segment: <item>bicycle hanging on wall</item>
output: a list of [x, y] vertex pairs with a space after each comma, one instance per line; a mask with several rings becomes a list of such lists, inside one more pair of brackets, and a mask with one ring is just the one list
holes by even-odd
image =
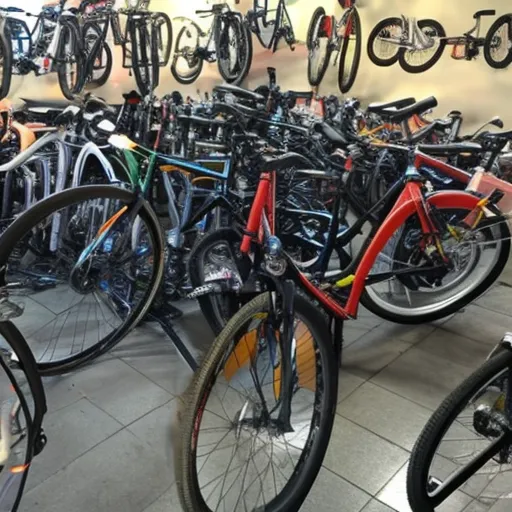
[[416, 20], [402, 15], [401, 18], [387, 18], [379, 22], [371, 32], [368, 41], [368, 56], [373, 63], [379, 66], [390, 66], [399, 61], [401, 68], [410, 73], [421, 73], [431, 68], [438, 62], [447, 46], [453, 46], [451, 57], [456, 60], [475, 60], [483, 47], [485, 61], [493, 68], [498, 69], [506, 67], [512, 60], [512, 51], [510, 47], [510, 25], [510, 15], [499, 18], [493, 25], [485, 37], [481, 37], [481, 18], [485, 16], [492, 16], [496, 15], [496, 10], [481, 10], [474, 13], [475, 24], [469, 31], [460, 36], [446, 36], [446, 32], [440, 23], [431, 19]]
[[334, 61], [334, 66], [339, 65], [338, 72], [338, 85], [341, 93], [347, 93], [353, 85], [359, 68], [361, 52], [361, 23], [355, 0], [339, 0], [339, 3], [344, 10], [338, 22], [333, 15], [327, 16], [324, 7], [318, 7], [314, 12], [310, 22], [307, 38], [308, 58], [308, 80], [311, 86], [315, 87], [320, 85], [329, 64], [332, 52], [337, 52]]

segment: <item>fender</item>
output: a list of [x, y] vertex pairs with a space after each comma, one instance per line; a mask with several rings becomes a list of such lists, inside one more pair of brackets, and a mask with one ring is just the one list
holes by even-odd
[[96, 144], [92, 142], [88, 142], [82, 148], [77, 158], [73, 171], [73, 178], [71, 186], [73, 188], [81, 185], [82, 177], [88, 157], [93, 156], [97, 158], [103, 169], [107, 179], [110, 184], [116, 184], [120, 183], [116, 176], [113, 168], [110, 162]]
[[497, 344], [487, 357], [486, 360], [488, 360], [504, 350], [507, 350], [512, 351], [512, 332], [506, 332], [503, 337], [501, 341]]

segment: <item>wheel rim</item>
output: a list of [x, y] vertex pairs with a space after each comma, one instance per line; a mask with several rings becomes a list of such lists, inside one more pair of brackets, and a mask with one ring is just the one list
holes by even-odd
[[351, 31], [348, 37], [344, 66], [343, 65], [341, 85], [344, 90], [351, 80], [354, 66], [355, 66], [356, 50], [358, 42], [358, 34], [356, 33], [356, 29], [354, 21], [354, 17], [352, 17], [350, 21], [351, 23]]
[[64, 54], [65, 54], [64, 59], [66, 82], [68, 87], [70, 91], [75, 92], [79, 81], [78, 78], [79, 78], [78, 59], [75, 51], [75, 47], [74, 40], [71, 35], [71, 32], [68, 31], [68, 35], [65, 44], [64, 49], [65, 47]]
[[241, 55], [241, 51], [244, 45], [239, 43], [239, 37], [241, 42], [243, 37], [239, 30], [231, 23], [228, 22], [221, 36], [222, 41], [221, 45], [221, 49], [219, 57], [219, 63], [224, 73], [229, 79], [233, 79], [237, 77], [237, 73], [241, 69], [239, 55]]
[[410, 67], [420, 67], [428, 63], [437, 53], [440, 47], [442, 34], [440, 34], [436, 28], [431, 26], [428, 26], [421, 28], [422, 33], [427, 37], [432, 44], [432, 47], [422, 50], [406, 50], [403, 55], [404, 60]]
[[[372, 48], [373, 52], [378, 59], [385, 61], [395, 58], [399, 51], [400, 47], [398, 43], [401, 39], [403, 30], [401, 24], [391, 24], [382, 28], [372, 42]], [[386, 40], [388, 39], [396, 42], [396, 43]]]
[[[482, 283], [492, 270], [499, 258], [502, 245], [499, 226], [495, 225], [484, 232], [477, 230], [473, 239], [468, 243], [457, 243], [450, 235], [445, 235], [442, 240], [443, 248], [455, 264], [455, 268], [441, 277], [440, 284], [431, 278], [414, 277], [409, 281], [395, 277], [388, 281], [379, 283], [366, 287], [366, 291], [373, 302], [379, 307], [394, 315], [406, 317], [433, 314], [447, 308], [470, 293]], [[371, 273], [386, 272], [411, 267], [410, 261], [398, 261], [393, 258], [396, 248], [404, 241], [402, 227], [393, 236], [384, 249], [379, 255]], [[411, 284], [417, 285], [416, 291]], [[450, 215], [447, 211], [442, 215]], [[416, 261], [412, 266], [417, 266]]]
[[502, 63], [508, 59], [511, 48], [511, 42], [509, 38], [510, 28], [510, 21], [505, 21], [495, 32], [492, 37], [489, 51], [492, 60], [497, 63]]
[[311, 47], [309, 51], [310, 77], [310, 81], [314, 83], [318, 82], [320, 78], [320, 74], [325, 65], [327, 57], [329, 41], [328, 37], [320, 37], [319, 34], [321, 25], [325, 17], [323, 16], [319, 16], [315, 23], [311, 40]]
[[198, 57], [197, 52], [199, 39], [196, 32], [192, 29], [187, 29], [182, 32], [177, 42], [173, 60], [173, 67], [177, 75], [185, 80], [194, 77], [202, 64], [200, 57]]
[[277, 402], [280, 391], [280, 357], [275, 338], [282, 334], [273, 328], [268, 315], [261, 310], [234, 336], [232, 343], [208, 384], [195, 419], [192, 436], [193, 468], [200, 499], [209, 510], [263, 510], [281, 493], [304, 458], [308, 456], [319, 424], [324, 385], [321, 360], [317, 352], [311, 329], [298, 315], [295, 323], [294, 352], [295, 357], [291, 423], [294, 432], [284, 435], [276, 420], [279, 409]]

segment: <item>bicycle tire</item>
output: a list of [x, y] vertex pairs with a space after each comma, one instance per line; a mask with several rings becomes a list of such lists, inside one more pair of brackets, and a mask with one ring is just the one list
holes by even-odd
[[2, 65], [2, 76], [0, 82], [0, 100], [8, 96], [10, 89], [12, 77], [12, 69], [13, 61], [12, 44], [8, 32], [8, 25], [4, 24], [0, 34], [0, 57], [2, 60], [1, 67]]
[[340, 91], [344, 94], [350, 91], [356, 79], [360, 63], [362, 34], [360, 17], [357, 9], [353, 8], [351, 16], [352, 28], [355, 39], [355, 43], [354, 54], [348, 77], [345, 81], [344, 78], [344, 73], [350, 40], [350, 36], [343, 39], [339, 61], [338, 76], [338, 84]]
[[403, 50], [398, 43], [396, 45], [396, 51], [394, 55], [386, 58], [378, 56], [374, 49], [374, 44], [379, 36], [380, 32], [389, 27], [394, 26], [398, 26], [402, 27], [402, 19], [395, 17], [390, 17], [382, 20], [373, 28], [368, 38], [367, 49], [368, 56], [372, 63], [380, 67], [387, 67], [391, 66], [397, 62], [400, 54]]
[[[412, 74], [416, 74], [424, 72], [430, 69], [438, 62], [442, 55], [446, 46], [446, 40], [442, 39], [436, 51], [429, 60], [420, 65], [413, 65], [406, 61], [406, 59], [410, 52], [407, 50], [401, 51], [398, 57], [399, 64], [404, 71]], [[418, 20], [418, 28], [421, 30], [429, 27], [435, 30], [439, 37], [445, 37], [446, 33], [443, 27], [438, 21], [431, 19]]]
[[[277, 497], [265, 506], [266, 512], [284, 512], [299, 510], [314, 482], [322, 464], [328, 445], [334, 421], [336, 408], [338, 379], [338, 370], [325, 320], [311, 302], [297, 293], [294, 298], [295, 302], [295, 310], [303, 319], [307, 319], [307, 326], [317, 341], [316, 345], [322, 364], [322, 373], [325, 384], [322, 389], [326, 396], [321, 405], [320, 421], [316, 434], [313, 434], [310, 451], [304, 450], [291, 478]], [[186, 411], [180, 411], [182, 437], [178, 457], [178, 467], [177, 484], [182, 504], [186, 512], [210, 512], [200, 493], [195, 468], [193, 441], [201, 410], [205, 405], [212, 383], [213, 374], [232, 342], [234, 335], [242, 329], [256, 314], [268, 312], [270, 308], [270, 293], [265, 293], [257, 296], [243, 307], [229, 322], [212, 345], [184, 396], [182, 403], [187, 404]]]
[[512, 15], [506, 14], [496, 19], [489, 29], [485, 38], [483, 52], [485, 60], [490, 67], [494, 69], [503, 69], [509, 66], [512, 61], [512, 48], [509, 49], [507, 57], [501, 61], [494, 60], [491, 53], [493, 38], [498, 30], [504, 23], [508, 23], [508, 40], [512, 42]]
[[[154, 254], [159, 256], [154, 261], [154, 270], [150, 280], [148, 288], [138, 306], [134, 308], [130, 317], [115, 331], [82, 352], [73, 355], [62, 360], [51, 362], [38, 362], [38, 369], [42, 375], [56, 375], [68, 372], [100, 356], [120, 342], [123, 338], [145, 315], [149, 309], [154, 299], [163, 276], [164, 268], [164, 244], [156, 215], [152, 210], [143, 207], [139, 214], [149, 230], [154, 244]], [[0, 248], [0, 268], [7, 267], [11, 251], [24, 236], [51, 214], [74, 204], [95, 199], [105, 199], [120, 200], [130, 204], [136, 200], [135, 194], [128, 190], [109, 185], [87, 185], [66, 190], [52, 195], [36, 204], [17, 218], [2, 235], [2, 244]], [[0, 286], [4, 285], [5, 275], [0, 275]]]
[[420, 434], [412, 451], [408, 467], [406, 484], [408, 499], [412, 510], [424, 512], [434, 512], [434, 508], [426, 490], [430, 466], [437, 447], [453, 421], [460, 413], [467, 402], [487, 383], [502, 370], [512, 364], [512, 352], [508, 349], [500, 351], [486, 362], [449, 394], [430, 418]]
[[[503, 271], [507, 263], [510, 253], [511, 243], [510, 239], [511, 235], [510, 229], [506, 223], [503, 222], [499, 224], [501, 245], [499, 255], [492, 269], [478, 285], [470, 290], [463, 296], [451, 303], [434, 312], [412, 315], [398, 314], [381, 305], [377, 304], [366, 288], [361, 296], [361, 303], [368, 309], [379, 317], [392, 322], [401, 324], [412, 325], [427, 323], [444, 318], [458, 311], [470, 303], [489, 289], [492, 284], [496, 281]], [[448, 209], [462, 210], [463, 208], [457, 207], [453, 207]], [[484, 220], [479, 226], [485, 227]], [[415, 218], [416, 214], [413, 214], [409, 219]], [[489, 223], [493, 224], [492, 218]]]
[[[112, 72], [113, 64], [113, 55], [112, 50], [106, 41], [104, 41], [98, 48], [95, 55], [88, 55], [86, 61], [86, 69], [88, 70], [91, 63], [93, 63], [91, 80], [87, 76], [86, 88], [99, 88], [106, 84]], [[101, 37], [102, 31], [95, 22], [89, 22], [84, 25], [82, 30], [84, 42], [84, 48], [87, 48], [87, 32], [92, 29], [97, 35], [97, 37]], [[100, 77], [95, 79], [94, 76], [94, 62], [99, 58], [102, 63], [102, 54], [104, 51], [105, 61], [106, 61], [104, 71]]]
[[[145, 22], [142, 26], [141, 20], [136, 20], [139, 21], [130, 23], [130, 35], [132, 51], [132, 68], [138, 90], [143, 97], [150, 95], [155, 90], [158, 85], [159, 79], [159, 72], [158, 49], [156, 44], [154, 44], [155, 27], [152, 27], [151, 35]], [[157, 57], [157, 63], [153, 62], [155, 59], [155, 50]]]
[[[313, 14], [309, 25], [307, 38], [308, 56], [308, 81], [311, 87], [316, 87], [321, 83], [324, 77], [328, 67], [332, 53], [331, 36], [322, 39], [327, 39], [327, 43], [325, 49], [325, 54], [315, 76], [313, 70], [313, 45], [317, 43], [313, 39], [315, 35], [315, 31], [317, 24], [322, 23], [322, 21], [326, 16], [325, 9], [322, 7], [318, 7]], [[333, 17], [331, 17], [332, 21], [330, 22], [334, 23]], [[318, 30], [316, 38], [318, 40]]]
[[187, 85], [194, 83], [201, 74], [204, 62], [201, 57], [195, 57], [194, 66], [188, 68], [191, 70], [189, 74], [180, 74], [176, 67], [179, 56], [179, 45], [182, 38], [190, 30], [196, 30], [195, 45], [195, 51], [199, 46], [200, 29], [193, 22], [191, 25], [182, 27], [177, 37], [173, 57], [173, 61], [171, 65], [171, 72], [175, 80], [180, 84]]
[[[230, 84], [239, 85], [248, 75], [252, 62], [253, 55], [252, 38], [252, 34], [249, 29], [238, 16], [230, 16], [217, 22], [215, 30], [215, 40], [218, 70], [225, 82]], [[229, 74], [221, 63], [222, 57], [226, 51], [226, 40], [229, 36], [229, 28], [232, 27], [234, 31], [238, 35], [237, 39], [241, 45], [237, 47], [237, 69], [235, 73]]]
[[[84, 56], [79, 43], [80, 40], [77, 33], [71, 24], [63, 23], [56, 54], [57, 56], [57, 66], [56, 66], [60, 88], [65, 98], [69, 100], [74, 100], [76, 95], [82, 92], [85, 85], [86, 78], [84, 73], [85, 67]], [[69, 57], [75, 60], [77, 77], [74, 85], [70, 87], [67, 78], [66, 62], [68, 57], [66, 55], [66, 38], [70, 37], [70, 43], [73, 49], [73, 55]]]
[[[157, 17], [163, 20], [164, 24], [160, 25], [157, 36], [158, 37], [157, 41], [162, 44], [162, 52], [163, 58], [162, 60], [158, 59], [160, 67], [165, 67], [168, 65], [172, 48], [173, 36], [173, 31], [172, 22], [169, 16], [165, 13], [159, 12]], [[161, 33], [161, 30], [166, 30], [167, 34], [167, 44], [165, 48], [163, 46], [164, 43], [158, 35]], [[160, 44], [157, 44], [157, 51], [160, 45]]]

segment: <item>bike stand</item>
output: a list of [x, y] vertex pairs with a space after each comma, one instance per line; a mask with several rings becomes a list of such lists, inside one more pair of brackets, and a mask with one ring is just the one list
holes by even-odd
[[177, 334], [172, 325], [172, 320], [167, 320], [166, 318], [158, 317], [150, 312], [148, 315], [148, 319], [159, 323], [165, 333], [171, 340], [177, 350], [184, 359], [193, 372], [195, 373], [198, 368], [198, 364], [197, 362], [178, 334]]

